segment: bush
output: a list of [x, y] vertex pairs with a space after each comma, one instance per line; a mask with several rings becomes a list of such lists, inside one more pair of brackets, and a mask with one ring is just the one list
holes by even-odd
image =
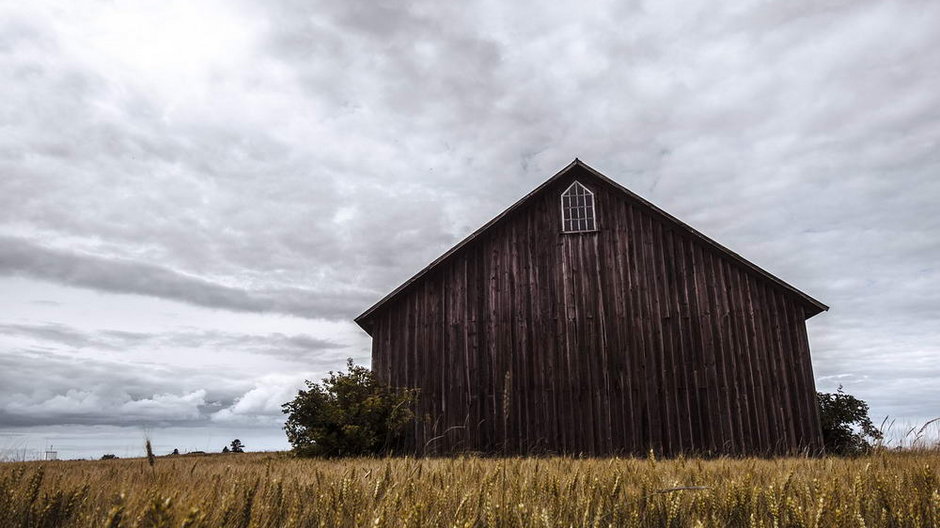
[[851, 395], [844, 393], [841, 384], [835, 393], [817, 393], [825, 450], [831, 454], [855, 456], [868, 452], [872, 447], [871, 441], [878, 441], [883, 437], [883, 433], [873, 425], [868, 415], [869, 407], [867, 403]]
[[294, 400], [283, 404], [283, 412], [289, 415], [284, 428], [295, 453], [301, 456], [314, 456], [335, 457], [391, 454], [400, 446], [408, 426], [414, 419], [412, 408], [417, 392], [412, 389], [395, 390], [380, 383], [369, 368], [357, 366], [349, 358], [346, 373], [331, 373], [318, 384], [306, 380], [306, 390], [300, 390]]

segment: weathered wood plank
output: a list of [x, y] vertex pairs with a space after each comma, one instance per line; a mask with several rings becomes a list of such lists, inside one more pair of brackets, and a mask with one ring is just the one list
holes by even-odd
[[561, 180], [462, 248], [459, 255], [440, 264], [372, 315], [373, 363], [377, 376], [395, 386], [420, 387], [419, 417], [408, 445], [417, 452], [483, 451], [512, 453], [537, 452], [606, 454], [647, 452], [781, 453], [821, 444], [805, 319], [805, 301], [666, 221], [599, 180], [582, 181], [594, 192], [598, 215], [598, 232], [569, 235], [561, 233], [558, 194], [576, 178], [588, 178], [579, 172]]

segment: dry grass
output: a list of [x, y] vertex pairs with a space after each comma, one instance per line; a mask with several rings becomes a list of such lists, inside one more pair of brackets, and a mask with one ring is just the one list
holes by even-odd
[[759, 459], [677, 460], [532, 458], [507, 458], [300, 460], [277, 454], [255, 454], [157, 458], [152, 469], [146, 459], [0, 464], [0, 526], [274, 527], [279, 526], [651, 526], [663, 527], [723, 526], [811, 527], [940, 526], [940, 451], [886, 452], [859, 459]]

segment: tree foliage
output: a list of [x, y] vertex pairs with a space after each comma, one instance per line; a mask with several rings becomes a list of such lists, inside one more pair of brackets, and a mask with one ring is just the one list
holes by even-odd
[[244, 444], [238, 439], [234, 439], [230, 445], [230, 451], [234, 453], [244, 453]]
[[355, 365], [349, 358], [346, 372], [332, 373], [319, 384], [306, 380], [306, 390], [300, 390], [293, 400], [282, 405], [283, 411], [288, 417], [284, 429], [295, 452], [302, 456], [314, 456], [335, 457], [390, 454], [399, 446], [409, 425], [415, 417], [412, 410], [417, 391], [410, 389], [393, 389], [380, 383], [370, 369]]
[[828, 453], [842, 455], [860, 455], [872, 449], [872, 443], [881, 439], [884, 435], [871, 421], [869, 415], [869, 407], [866, 402], [844, 392], [841, 384], [835, 393], [817, 393], [825, 448]]

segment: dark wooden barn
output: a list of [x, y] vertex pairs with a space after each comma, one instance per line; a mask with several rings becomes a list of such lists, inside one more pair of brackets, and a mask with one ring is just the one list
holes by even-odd
[[379, 378], [393, 386], [420, 388], [421, 395], [410, 448], [422, 454], [473, 451], [496, 453], [635, 454], [645, 453], [778, 454], [820, 450], [821, 435], [805, 321], [828, 307], [751, 263], [584, 164], [577, 159], [355, 319], [372, 338], [372, 365]]

